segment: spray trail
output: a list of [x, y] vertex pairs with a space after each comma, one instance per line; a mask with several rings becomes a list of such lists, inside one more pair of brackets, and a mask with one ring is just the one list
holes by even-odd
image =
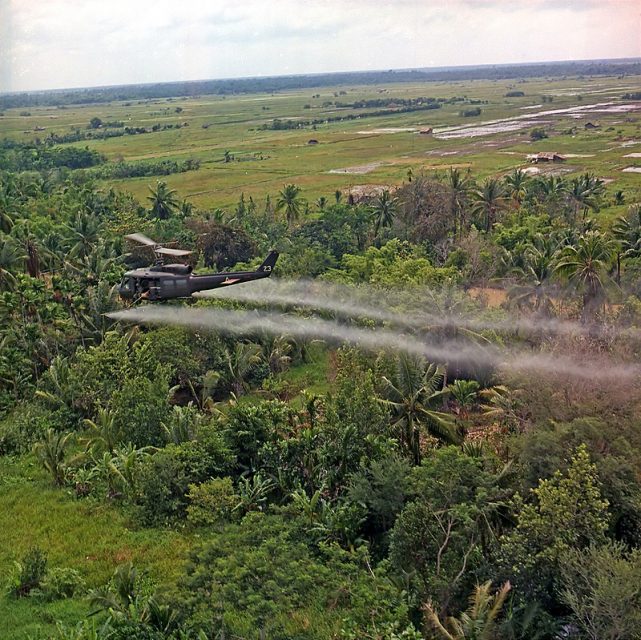
[[336, 343], [349, 343], [371, 350], [393, 350], [424, 357], [435, 362], [463, 361], [472, 366], [504, 367], [516, 371], [551, 372], [577, 378], [594, 379], [596, 370], [599, 379], [614, 378], [632, 378], [641, 374], [641, 368], [632, 365], [614, 364], [604, 361], [587, 362], [583, 359], [579, 361], [557, 354], [532, 353], [522, 350], [501, 350], [494, 346], [481, 346], [454, 340], [430, 343], [409, 335], [381, 328], [371, 329], [344, 325], [323, 319], [294, 316], [271, 312], [237, 311], [154, 306], [128, 310], [107, 314], [112, 319], [145, 324], [169, 324], [216, 331], [233, 335], [267, 334], [276, 336], [285, 335], [301, 338], [317, 338]]
[[[592, 324], [588, 325], [554, 318], [539, 318], [515, 317], [505, 320], [489, 320], [471, 316], [466, 313], [451, 314], [446, 311], [436, 313], [425, 311], [425, 307], [436, 307], [435, 291], [415, 292], [409, 301], [407, 291], [401, 295], [362, 286], [348, 286], [313, 280], [301, 280], [293, 281], [273, 279], [262, 284], [260, 288], [238, 286], [225, 289], [197, 293], [196, 297], [212, 299], [225, 299], [259, 305], [322, 310], [347, 318], [367, 318], [408, 328], [423, 328], [429, 325], [448, 325], [454, 327], [480, 331], [484, 330], [513, 333], [521, 331], [565, 335], [601, 335], [606, 331], [603, 326]], [[415, 309], [407, 309], [408, 304]]]

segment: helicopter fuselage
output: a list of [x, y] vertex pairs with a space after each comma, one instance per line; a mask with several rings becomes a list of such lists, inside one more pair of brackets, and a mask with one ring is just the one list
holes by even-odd
[[192, 267], [184, 264], [159, 264], [149, 267], [132, 270], [125, 273], [118, 288], [119, 295], [126, 300], [145, 300], [156, 301], [179, 298], [189, 298], [192, 294], [200, 291], [213, 289], [265, 278], [270, 276], [278, 256], [278, 252], [272, 252], [261, 266], [255, 271], [226, 272], [222, 273], [197, 275], [192, 273]]

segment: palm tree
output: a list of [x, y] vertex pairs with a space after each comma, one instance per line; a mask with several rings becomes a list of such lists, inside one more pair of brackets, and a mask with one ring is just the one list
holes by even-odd
[[533, 243], [527, 246], [523, 253], [523, 271], [526, 281], [513, 288], [509, 293], [510, 300], [517, 306], [530, 305], [535, 312], [540, 312], [546, 315], [550, 315], [553, 308], [553, 302], [550, 290], [550, 282], [555, 270], [555, 262], [559, 248], [559, 241], [556, 237], [539, 235], [534, 238]]
[[480, 387], [479, 383], [474, 380], [466, 380], [458, 379], [448, 386], [448, 389], [458, 405], [458, 410], [463, 414], [463, 418], [467, 416], [467, 409], [476, 402]]
[[618, 217], [612, 227], [612, 233], [619, 243], [621, 251], [617, 251], [617, 283], [620, 279], [620, 258], [633, 258], [638, 257], [641, 253], [641, 205], [637, 204], [629, 207], [627, 215]]
[[25, 255], [9, 235], [0, 234], [0, 290], [12, 289], [16, 282], [14, 273], [20, 269], [24, 263]]
[[84, 426], [89, 430], [89, 436], [85, 439], [87, 451], [91, 450], [95, 454], [101, 454], [105, 452], [113, 455], [116, 447], [122, 439], [122, 433], [120, 428], [116, 423], [114, 415], [106, 409], [99, 408], [97, 417], [95, 421], [88, 419], [84, 419]]
[[14, 216], [9, 211], [9, 203], [4, 201], [1, 192], [0, 194], [0, 231], [7, 233], [11, 232], [14, 222]]
[[[473, 326], [470, 313], [470, 300], [460, 289], [453, 287], [445, 287], [439, 291], [428, 290], [423, 302], [423, 308], [431, 309], [425, 317], [425, 324], [418, 329], [419, 335], [429, 340], [436, 339], [437, 343], [445, 341], [472, 346], [480, 350], [485, 346], [491, 345], [491, 340]], [[444, 377], [444, 387], [447, 383], [447, 374], [452, 373], [455, 377], [459, 377], [465, 373], [469, 373], [473, 362], [458, 358], [454, 355], [451, 360], [447, 362]], [[474, 367], [475, 377], [479, 376], [481, 372]]]
[[473, 181], [469, 172], [463, 175], [458, 168], [450, 168], [447, 177], [447, 185], [450, 190], [450, 213], [452, 217], [454, 231], [454, 235], [457, 236], [457, 229], [459, 237], [463, 235], [463, 229], [465, 221], [465, 214], [468, 203], [470, 193], [473, 185]]
[[521, 168], [516, 168], [512, 173], [505, 177], [504, 182], [507, 196], [511, 198], [514, 204], [516, 209], [520, 208], [527, 194], [527, 187], [530, 180], [527, 174]]
[[176, 197], [176, 190], [170, 190], [165, 182], [161, 181], [157, 181], [156, 189], [149, 187], [150, 195], [147, 199], [151, 204], [150, 214], [157, 219], [164, 220], [169, 219], [174, 212], [178, 207], [180, 203]]
[[604, 192], [604, 182], [596, 177], [592, 174], [586, 173], [581, 176], [573, 179], [567, 189], [567, 193], [571, 202], [573, 211], [573, 218], [575, 221], [579, 210], [583, 210], [583, 218], [585, 219], [588, 210], [598, 211], [599, 198]]
[[488, 178], [482, 183], [481, 188], [471, 193], [474, 201], [473, 210], [477, 215], [483, 216], [485, 231], [489, 232], [496, 221], [497, 213], [506, 207], [507, 203], [503, 187], [497, 178]]
[[65, 433], [56, 432], [54, 429], [50, 428], [46, 431], [44, 440], [35, 444], [34, 451], [44, 467], [51, 475], [55, 485], [60, 487], [63, 483], [66, 475], [65, 454], [66, 449], [73, 434], [72, 432]]
[[32, 277], [36, 278], [40, 276], [40, 257], [41, 249], [39, 239], [31, 230], [31, 226], [28, 220], [20, 220], [14, 226], [12, 230], [12, 235], [21, 246], [24, 252], [25, 268], [28, 274]]
[[327, 204], [327, 198], [324, 196], [320, 196], [316, 202], [318, 209], [322, 212], [325, 208]]
[[232, 351], [226, 349], [225, 356], [225, 368], [223, 372], [223, 377], [235, 395], [240, 396], [247, 390], [248, 384], [246, 380], [247, 376], [252, 368], [261, 361], [261, 349], [260, 345], [253, 343], [249, 343], [237, 342]]
[[407, 354], [400, 354], [396, 361], [396, 369], [392, 378], [382, 377], [384, 398], [379, 400], [391, 409], [392, 426], [399, 431], [399, 438], [405, 448], [413, 457], [415, 464], [420, 464], [421, 456], [421, 436], [424, 429], [430, 435], [446, 443], [460, 443], [461, 437], [454, 431], [453, 420], [449, 415], [434, 409], [434, 405], [441, 404], [448, 391], [442, 388], [443, 378], [443, 369], [435, 364], [427, 363], [424, 359], [413, 357]]
[[68, 226], [73, 238], [73, 244], [69, 252], [73, 256], [82, 259], [88, 256], [97, 242], [100, 236], [100, 222], [96, 216], [80, 212], [76, 216], [72, 224]]
[[605, 297], [605, 288], [609, 278], [608, 274], [614, 250], [614, 243], [598, 231], [588, 231], [580, 237], [577, 244], [564, 247], [561, 251], [554, 270], [579, 289], [583, 291], [583, 319], [585, 320], [599, 309]]
[[491, 582], [488, 581], [482, 585], [478, 585], [470, 598], [470, 605], [468, 609], [457, 617], [448, 617], [443, 623], [430, 601], [423, 608], [426, 624], [430, 626], [441, 640], [494, 640], [496, 636], [496, 622], [511, 588], [510, 582], [506, 582], [496, 594], [491, 594]]
[[301, 188], [292, 184], [287, 185], [279, 192], [276, 204], [276, 211], [280, 211], [284, 209], [288, 226], [289, 226], [300, 217], [301, 211], [304, 205], [304, 201], [300, 196], [301, 192]]
[[57, 269], [61, 266], [64, 261], [65, 252], [63, 248], [63, 237], [55, 231], [53, 231], [45, 236], [42, 242], [44, 264], [45, 268], [55, 274]]
[[279, 373], [286, 370], [291, 362], [291, 358], [290, 354], [293, 350], [293, 346], [290, 340], [285, 336], [277, 336], [273, 337], [265, 337], [263, 347], [263, 359], [268, 364], [269, 368], [272, 373]]
[[564, 180], [557, 176], [538, 177], [534, 183], [534, 187], [538, 200], [544, 204], [554, 213], [558, 213], [558, 210], [565, 193], [567, 192], [567, 186]]
[[379, 229], [382, 227], [391, 227], [397, 214], [399, 203], [398, 199], [391, 196], [388, 190], [384, 190], [380, 196], [376, 199], [372, 209], [372, 218], [375, 223], [374, 237], [378, 236]]

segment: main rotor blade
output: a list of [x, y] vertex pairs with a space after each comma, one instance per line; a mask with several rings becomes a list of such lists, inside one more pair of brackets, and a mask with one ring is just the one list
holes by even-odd
[[193, 252], [186, 250], [182, 250], [162, 247], [158, 247], [155, 251], [157, 253], [174, 256], [183, 256], [191, 254]]
[[139, 243], [144, 245], [151, 246], [156, 246], [158, 243], [141, 233], [135, 233], [129, 234], [124, 236], [125, 238]]

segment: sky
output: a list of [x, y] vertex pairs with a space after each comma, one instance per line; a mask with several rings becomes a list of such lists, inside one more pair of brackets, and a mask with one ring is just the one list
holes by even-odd
[[628, 57], [641, 57], [641, 0], [0, 0], [0, 92], [185, 80], [363, 70]]

